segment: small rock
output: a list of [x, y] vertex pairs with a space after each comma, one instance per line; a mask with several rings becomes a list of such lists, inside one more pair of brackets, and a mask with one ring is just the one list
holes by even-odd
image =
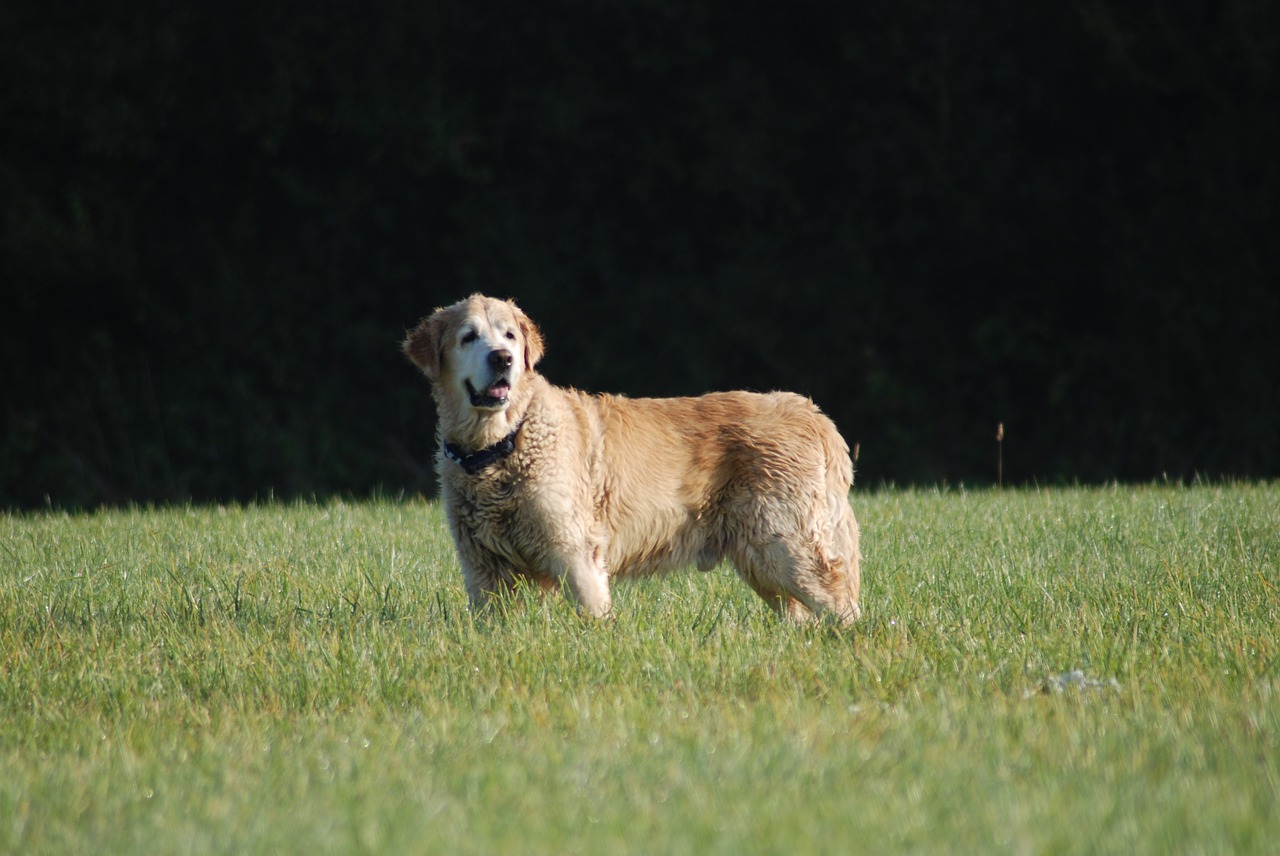
[[1039, 695], [1059, 694], [1071, 688], [1081, 692], [1088, 690], [1096, 690], [1103, 691], [1110, 690], [1119, 691], [1121, 687], [1115, 678], [1104, 680], [1091, 679], [1081, 670], [1073, 670], [1062, 674], [1049, 676], [1037, 687], [1024, 694], [1024, 699]]

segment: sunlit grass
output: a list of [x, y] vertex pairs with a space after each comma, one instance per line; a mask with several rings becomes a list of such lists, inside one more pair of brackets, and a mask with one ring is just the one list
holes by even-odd
[[[614, 622], [589, 624], [561, 602], [528, 601], [504, 619], [477, 623], [469, 613], [439, 506], [391, 501], [0, 516], [0, 852], [451, 852], [1263, 852], [1280, 840], [1280, 486], [1234, 485], [981, 492], [887, 491], [852, 496], [865, 535], [864, 619], [851, 634], [780, 624], [726, 567], [618, 587]], [[1054, 679], [1077, 670], [1091, 683], [1083, 689]]]

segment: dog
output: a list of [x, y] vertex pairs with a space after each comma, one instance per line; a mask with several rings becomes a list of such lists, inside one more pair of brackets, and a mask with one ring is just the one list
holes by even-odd
[[514, 302], [477, 295], [434, 311], [407, 334], [402, 351], [427, 376], [438, 411], [437, 466], [445, 510], [473, 611], [489, 612], [524, 581], [549, 592], [567, 590], [582, 613], [602, 619], [612, 614], [610, 581], [694, 566], [705, 572], [728, 558], [744, 581], [778, 614], [799, 623], [829, 618], [845, 626], [860, 618], [860, 533], [848, 499], [854, 473], [848, 447], [832, 422], [808, 399], [793, 393], [726, 392], [679, 398], [635, 398], [589, 394], [553, 385], [536, 370], [545, 348], [541, 331]]

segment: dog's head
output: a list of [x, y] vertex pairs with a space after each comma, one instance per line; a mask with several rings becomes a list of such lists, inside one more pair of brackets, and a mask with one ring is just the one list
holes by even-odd
[[510, 404], [512, 390], [518, 386], [521, 376], [535, 366], [543, 352], [542, 337], [536, 326], [513, 301], [494, 299], [477, 294], [450, 306], [437, 309], [409, 333], [403, 345], [404, 352], [429, 378], [438, 395], [448, 398], [455, 394], [477, 410], [504, 411]]

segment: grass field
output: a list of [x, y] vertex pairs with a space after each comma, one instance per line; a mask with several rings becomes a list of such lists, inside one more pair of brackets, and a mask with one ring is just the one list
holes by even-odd
[[1280, 484], [992, 491], [855, 491], [852, 499], [865, 536], [864, 619], [852, 634], [780, 624], [726, 567], [618, 586], [614, 622], [585, 624], [563, 602], [539, 603], [487, 626], [471, 618], [438, 504], [392, 501], [5, 515], [0, 526], [0, 853], [881, 853], [892, 852], [1173, 853], [1278, 852], [1280, 840]]

